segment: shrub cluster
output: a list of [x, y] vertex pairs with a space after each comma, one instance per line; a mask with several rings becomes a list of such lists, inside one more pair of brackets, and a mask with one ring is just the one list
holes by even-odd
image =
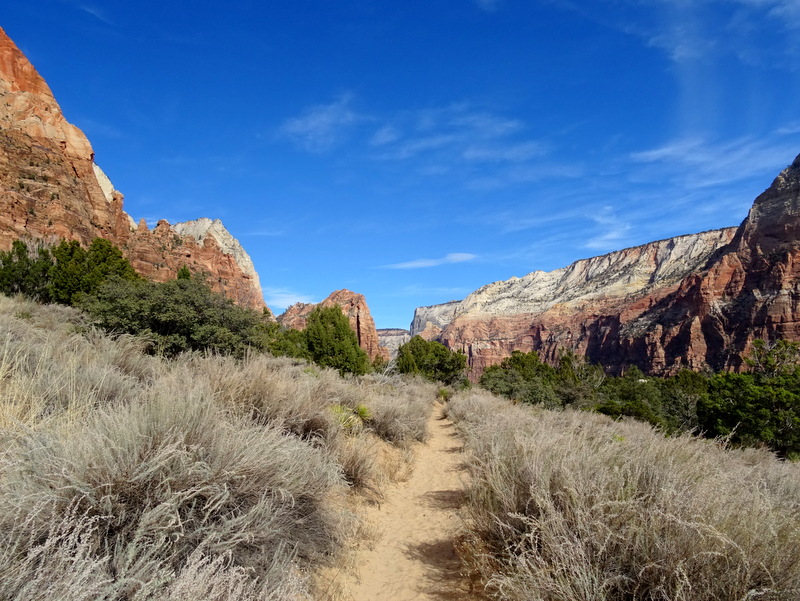
[[570, 410], [552, 411], [504, 401], [483, 391], [456, 394], [447, 409], [465, 438], [471, 479], [467, 492], [468, 536], [461, 550], [492, 599], [521, 601], [529, 599], [564, 601], [611, 599], [622, 601], [691, 601], [745, 599], [794, 599], [800, 589], [800, 525], [796, 517], [800, 500], [800, 465], [780, 461], [764, 450], [729, 450], [719, 443], [684, 435], [667, 438], [644, 423], [631, 420], [613, 421], [606, 416]]
[[67, 305], [75, 305], [83, 296], [93, 294], [107, 280], [113, 277], [128, 281], [136, 281], [139, 277], [117, 247], [105, 239], [96, 238], [86, 250], [76, 241], [62, 241], [51, 248], [39, 244], [33, 248], [20, 240], [14, 241], [10, 251], [0, 252], [0, 292], [7, 295], [20, 294], [40, 302], [54, 302]]
[[795, 457], [800, 451], [800, 345], [783, 341], [770, 344], [757, 340], [748, 361], [752, 371], [740, 374], [727, 373], [705, 374], [685, 370], [673, 377], [663, 378], [647, 376], [633, 366], [621, 377], [606, 376], [600, 366], [588, 364], [571, 353], [563, 353], [557, 368], [540, 361], [536, 353], [515, 352], [498, 365], [487, 368], [479, 381], [484, 388], [513, 400], [542, 405], [547, 408], [566, 407], [589, 409], [614, 417], [630, 416], [657, 426], [667, 433], [698, 431], [710, 438], [727, 436], [736, 444], [765, 445], [783, 457]]
[[171, 357], [185, 351], [200, 350], [242, 356], [248, 348], [265, 349], [268, 343], [270, 330], [266, 316], [250, 309], [238, 306], [223, 295], [213, 291], [200, 274], [159, 283], [137, 280], [131, 281], [117, 278], [107, 281], [92, 295], [83, 297], [79, 306], [88, 312], [95, 324], [110, 332], [131, 334], [144, 337], [152, 342], [152, 350], [155, 354]]
[[452, 351], [437, 341], [427, 341], [418, 335], [399, 347], [396, 363], [396, 370], [403, 374], [420, 375], [432, 381], [437, 381], [449, 385], [457, 385], [466, 383], [466, 356], [462, 353]]

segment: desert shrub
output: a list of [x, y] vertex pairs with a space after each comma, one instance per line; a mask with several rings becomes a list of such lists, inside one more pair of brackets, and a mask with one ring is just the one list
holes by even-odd
[[447, 411], [466, 438], [471, 483], [468, 489], [468, 534], [464, 554], [482, 577], [491, 598], [506, 600], [540, 599], [557, 600], [647, 600], [790, 599], [800, 590], [800, 527], [796, 518], [800, 500], [800, 466], [778, 461], [767, 452], [728, 450], [721, 444], [684, 435], [667, 438], [646, 424], [629, 421], [613, 421], [601, 415], [584, 412], [536, 410], [472, 392], [454, 397]]
[[452, 351], [437, 341], [427, 341], [419, 336], [415, 336], [409, 341], [399, 347], [396, 363], [396, 368], [399, 373], [413, 375], [417, 374], [433, 381], [437, 381], [450, 385], [465, 383], [466, 357], [463, 353]]
[[[24, 598], [31, 581], [43, 582], [39, 573], [60, 567], [48, 564], [38, 541], [60, 553], [76, 552], [88, 585], [101, 587], [108, 599], [161, 599], [170, 588], [176, 594], [182, 580], [198, 581], [198, 573], [222, 572], [248, 590], [278, 590], [299, 561], [309, 566], [324, 559], [338, 544], [338, 518], [329, 505], [333, 490], [341, 484], [340, 470], [318, 449], [274, 429], [227, 417], [214, 405], [210, 390], [189, 371], [177, 370], [150, 388], [143, 402], [117, 405], [98, 412], [86, 425], [21, 437], [1, 458], [2, 494], [0, 501], [1, 574], [15, 574], [15, 578], [2, 584], [2, 598]], [[50, 598], [72, 598], [73, 592], [49, 588]], [[68, 583], [61, 573], [51, 581]], [[221, 582], [205, 583], [218, 589]]]
[[83, 295], [94, 293], [109, 278], [120, 278], [126, 280], [137, 280], [139, 277], [117, 247], [107, 240], [96, 237], [86, 250], [76, 241], [62, 241], [51, 248], [40, 242], [32, 247], [20, 240], [14, 241], [10, 251], [0, 253], [0, 292], [7, 294], [20, 294], [40, 302], [54, 302], [67, 305], [75, 305]]
[[54, 264], [49, 273], [50, 282], [49, 287], [51, 301], [75, 306], [83, 296], [95, 293], [107, 280], [114, 278], [126, 281], [136, 281], [140, 279], [128, 261], [123, 256], [120, 249], [107, 240], [100, 238], [95, 238], [86, 250], [76, 241], [63, 241], [53, 248], [51, 252]]
[[49, 302], [51, 298], [51, 292], [49, 287], [50, 271], [54, 264], [52, 256], [48, 249], [40, 246], [32, 250], [24, 241], [16, 240], [9, 251], [0, 252], [0, 292], [6, 295], [21, 294], [28, 298], [43, 302]]
[[747, 373], [718, 373], [708, 379], [705, 393], [700, 397], [697, 408], [699, 425], [708, 437], [726, 436], [734, 443], [753, 446], [765, 445], [782, 457], [800, 458], [800, 350], [800, 344], [781, 340], [772, 343], [756, 340], [746, 362], [752, 370]]
[[365, 352], [360, 348], [356, 334], [350, 327], [348, 318], [343, 314], [340, 306], [336, 305], [330, 307], [316, 306], [308, 316], [306, 328], [304, 332], [310, 358], [322, 367], [328, 367], [338, 370], [340, 374], [348, 373], [358, 375], [365, 374], [370, 368], [369, 360]]
[[272, 354], [276, 356], [283, 356], [311, 360], [312, 358], [308, 348], [308, 344], [305, 331], [288, 328], [283, 328], [276, 324], [268, 324], [267, 329], [268, 336], [265, 348]]
[[554, 387], [556, 380], [556, 371], [550, 366], [540, 361], [538, 354], [534, 351], [527, 353], [519, 351], [513, 351], [511, 356], [503, 360], [499, 365], [490, 366], [485, 370], [480, 379], [480, 385], [485, 389], [513, 400], [534, 404], [541, 404], [546, 407], [554, 408], [563, 404]]
[[125, 280], [118, 278], [107, 281], [91, 296], [84, 297], [80, 304], [90, 315], [97, 325], [108, 331], [142, 336], [152, 341], [152, 350], [157, 354], [170, 357], [189, 350], [209, 350], [219, 353], [243, 355], [249, 347], [261, 348], [265, 347], [266, 324], [264, 316], [253, 310], [237, 306], [228, 298], [212, 290], [201, 275], [195, 275], [188, 279], [177, 279], [161, 283]]
[[660, 379], [645, 377], [644, 373], [636, 367], [631, 367], [624, 376], [615, 378], [607, 378], [600, 389], [597, 400], [593, 407], [596, 411], [612, 417], [629, 416], [659, 426], [664, 426], [664, 421], [662, 415]]
[[395, 377], [386, 381], [379, 377], [341, 378], [336, 371], [317, 367], [296, 359], [280, 358], [254, 353], [241, 360], [228, 357], [206, 356], [194, 353], [177, 359], [196, 373], [202, 373], [207, 380], [216, 401], [233, 413], [258, 425], [266, 425], [300, 438], [328, 451], [340, 465], [347, 483], [376, 496], [381, 484], [391, 479], [390, 468], [384, 469], [376, 457], [385, 441], [398, 448], [406, 448], [416, 441], [423, 441], [427, 434], [426, 425], [436, 391], [434, 386], [426, 382]]
[[438, 390], [435, 384], [419, 379], [397, 379], [394, 383], [382, 386], [370, 405], [372, 412], [370, 428], [382, 438], [398, 445], [407, 446], [414, 442], [424, 442], [428, 438], [427, 421]]
[[54, 328], [40, 326], [40, 314], [53, 313], [57, 307], [47, 307], [22, 318], [0, 312], [0, 428], [16, 429], [22, 427], [35, 427], [52, 419], [79, 421], [98, 407], [135, 398], [141, 382], [154, 378], [159, 368], [141, 354], [141, 342], [130, 337], [114, 341], [89, 328], [82, 335], [67, 323]]

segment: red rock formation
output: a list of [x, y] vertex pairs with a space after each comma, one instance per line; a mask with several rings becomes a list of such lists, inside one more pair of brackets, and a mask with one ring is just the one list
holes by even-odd
[[[380, 345], [377, 331], [364, 296], [344, 289], [332, 293], [318, 305], [325, 307], [340, 306], [344, 314], [348, 317], [351, 329], [356, 333], [359, 345], [367, 354], [371, 362], [379, 357], [385, 360], [389, 360], [389, 351]], [[317, 305], [312, 303], [297, 303], [288, 308], [278, 319], [279, 323], [284, 327], [301, 330], [305, 329], [307, 317]]]
[[[437, 337], [444, 345], [467, 353], [472, 379], [476, 380], [487, 366], [497, 364], [514, 350], [537, 351], [546, 361], [555, 362], [562, 349], [570, 349], [616, 374], [633, 364], [652, 374], [672, 374], [683, 368], [739, 369], [753, 338], [800, 340], [800, 156], [756, 200], [747, 218], [735, 232], [729, 229], [654, 243], [583, 261], [549, 274], [539, 272], [481, 288], [454, 308], [446, 308], [454, 315]], [[432, 326], [422, 319], [419, 328]], [[669, 258], [658, 265], [657, 256]], [[687, 253], [687, 245], [697, 252]]]
[[151, 232], [142, 224], [137, 228], [123, 209], [123, 199], [94, 162], [94, 153], [88, 140], [78, 128], [66, 121], [48, 85], [5, 33], [0, 28], [0, 249], [7, 250], [17, 238], [31, 238], [45, 240], [72, 239], [88, 245], [95, 237], [103, 237], [117, 245], [140, 273], [158, 282], [173, 278], [182, 265], [208, 272], [213, 286], [240, 303], [256, 308], [264, 307], [262, 294], [254, 273], [240, 267], [233, 255], [223, 252], [210, 235], [202, 242], [191, 236], [179, 236], [164, 220]]

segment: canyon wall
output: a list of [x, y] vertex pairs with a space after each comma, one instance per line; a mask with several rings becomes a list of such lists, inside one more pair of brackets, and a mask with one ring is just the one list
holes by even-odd
[[394, 328], [390, 328], [386, 329], [378, 329], [377, 331], [380, 345], [388, 350], [390, 358], [392, 359], [396, 358], [400, 346], [401, 346], [411, 340], [411, 334], [409, 330]]
[[753, 338], [800, 340], [798, 300], [800, 212], [800, 156], [756, 200], [747, 218], [740, 226], [664, 240], [576, 262], [555, 272], [538, 272], [481, 287], [461, 302], [417, 309], [411, 333], [430, 332], [449, 348], [467, 353], [472, 379], [476, 380], [487, 366], [496, 364], [516, 350], [539, 352], [543, 359], [554, 363], [563, 349], [569, 349], [617, 374], [632, 364], [651, 374], [672, 374], [683, 368], [739, 369]]
[[207, 271], [212, 286], [241, 304], [260, 309], [264, 304], [258, 277], [248, 256], [220, 222], [206, 219], [172, 226], [163, 220], [151, 231], [143, 221], [137, 225], [123, 209], [123, 197], [95, 162], [93, 149], [83, 132], [66, 120], [48, 85], [4, 31], [0, 28], [0, 250], [7, 250], [17, 238], [49, 241], [61, 239], [77, 240], [86, 246], [96, 237], [106, 238], [119, 247], [137, 271], [156, 282], [174, 278], [183, 264], [195, 271]]
[[[338, 305], [349, 321], [351, 329], [356, 333], [359, 345], [367, 354], [371, 362], [379, 357], [384, 360], [389, 360], [389, 350], [381, 346], [375, 324], [363, 295], [343, 289], [332, 293], [318, 305], [325, 307], [330, 307]], [[301, 330], [305, 329], [307, 317], [317, 305], [313, 303], [297, 303], [287, 308], [288, 309], [276, 319], [283, 327]]]

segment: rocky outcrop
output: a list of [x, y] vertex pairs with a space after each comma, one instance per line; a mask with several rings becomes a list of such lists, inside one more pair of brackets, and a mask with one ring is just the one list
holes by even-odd
[[444, 327], [451, 322], [454, 316], [462, 301], [455, 300], [440, 304], [416, 308], [410, 329], [411, 336], [419, 335], [428, 340], [432, 340], [438, 337]]
[[257, 276], [247, 255], [217, 220], [204, 229], [202, 225], [187, 226], [185, 230], [162, 221], [151, 231], [142, 222], [137, 226], [123, 208], [123, 197], [94, 161], [94, 153], [88, 140], [80, 130], [65, 119], [48, 85], [4, 32], [0, 29], [0, 177], [0, 249], [7, 250], [15, 239], [24, 238], [44, 240], [75, 239], [86, 245], [98, 236], [117, 244], [139, 273], [157, 281], [173, 278], [182, 265], [209, 273], [212, 286], [242, 304], [256, 308], [265, 307]]
[[[380, 345], [376, 328], [365, 299], [363, 295], [343, 289], [332, 293], [318, 305], [325, 307], [340, 306], [344, 314], [348, 317], [351, 329], [356, 333], [359, 345], [367, 354], [372, 362], [379, 357], [385, 360], [389, 360], [389, 351]], [[305, 329], [307, 317], [317, 305], [313, 303], [297, 303], [288, 308], [284, 313], [277, 318], [279, 323], [284, 327], [301, 330]]]
[[538, 272], [483, 287], [440, 315], [453, 315], [447, 324], [440, 318], [438, 339], [450, 348], [466, 352], [474, 381], [487, 366], [498, 363], [514, 350], [537, 351], [544, 359], [554, 363], [562, 349], [569, 349], [617, 374], [631, 364], [653, 374], [672, 374], [684, 368], [740, 369], [743, 356], [754, 338], [800, 340], [800, 254], [800, 157], [757, 199], [742, 226], [664, 240], [581, 261], [552, 272]]
[[399, 347], [408, 342], [411, 338], [411, 334], [410, 330], [391, 328], [393, 329], [378, 329], [379, 344], [387, 349], [388, 349], [390, 358], [393, 359], [396, 357]]

